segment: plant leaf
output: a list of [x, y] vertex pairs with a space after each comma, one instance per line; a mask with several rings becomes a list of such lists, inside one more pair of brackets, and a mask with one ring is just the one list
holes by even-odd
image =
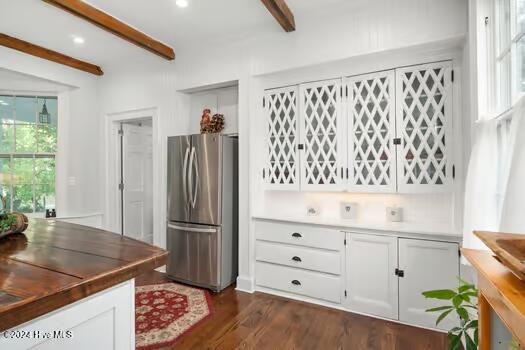
[[436, 326], [439, 325], [440, 322], [449, 314], [454, 310], [452, 309], [449, 310], [444, 312], [437, 318], [436, 322]]
[[476, 330], [478, 327], [478, 320], [473, 320], [469, 322], [465, 327], [465, 329], [475, 328]]
[[461, 345], [461, 333], [458, 335], [450, 335], [449, 338], [449, 350], [459, 350]]
[[452, 300], [452, 302], [455, 308], [458, 308], [462, 303], [463, 301], [463, 297], [462, 299], [461, 295], [456, 295]]
[[466, 350], [477, 350], [477, 346], [470, 336], [466, 331], [464, 334], [465, 335], [466, 345]]
[[474, 287], [473, 285], [467, 284], [463, 284], [465, 285], [461, 285], [458, 289], [458, 292], [461, 293], [463, 293], [473, 289]]
[[468, 321], [470, 320], [469, 315], [466, 309], [462, 307], [460, 307], [456, 309], [457, 314], [461, 317], [460, 318], [466, 321]]
[[446, 310], [454, 308], [451, 306], [440, 306], [442, 307], [438, 307], [425, 310], [425, 312], [434, 312]]
[[474, 341], [477, 346], [479, 343], [479, 335], [478, 330], [479, 332], [479, 328], [475, 328], [474, 333]]
[[428, 291], [421, 293], [427, 298], [437, 299], [444, 300], [449, 300], [455, 297], [458, 294], [454, 291], [449, 289], [446, 289], [442, 290], [436, 290]]
[[474, 285], [472, 283], [468, 282], [460, 277], [459, 275], [457, 278], [461, 285], [469, 286], [469, 288], [474, 289], [476, 289]]

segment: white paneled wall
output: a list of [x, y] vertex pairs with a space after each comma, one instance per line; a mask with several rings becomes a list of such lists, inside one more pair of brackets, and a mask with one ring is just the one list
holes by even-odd
[[[302, 212], [313, 196], [323, 203], [323, 212], [332, 215], [339, 212], [338, 205], [340, 199], [353, 198], [361, 204], [364, 217], [384, 217], [384, 202], [397, 204], [406, 208], [405, 217], [409, 220], [445, 221], [451, 219], [454, 205], [447, 195], [423, 196], [399, 196], [332, 194], [274, 193], [261, 196], [258, 161], [262, 144], [257, 143], [256, 138], [263, 130], [257, 122], [261, 99], [257, 96], [265, 86], [262, 82], [263, 75], [281, 73], [276, 81], [283, 82], [283, 75], [291, 83], [333, 77], [335, 71], [358, 74], [369, 72], [370, 67], [384, 67], [385, 61], [397, 59], [397, 67], [407, 61], [404, 48], [427, 43], [426, 50], [431, 51], [437, 50], [443, 41], [452, 40], [461, 46], [467, 30], [467, 0], [401, 0], [397, 1], [379, 0], [372, 3], [368, 1], [348, 1], [348, 9], [337, 14], [321, 12], [297, 17], [297, 31], [289, 34], [270, 29], [244, 41], [207, 48], [204, 55], [201, 42], [178, 52], [174, 63], [162, 62], [152, 57], [143, 62], [128, 62], [127, 67], [118, 67], [118, 72], [108, 70], [101, 82], [101, 117], [108, 113], [139, 108], [157, 107], [162, 126], [161, 149], [165, 153], [165, 136], [189, 133], [195, 126], [192, 117], [190, 96], [176, 92], [231, 81], [239, 81], [239, 92], [240, 208], [239, 269], [242, 288], [250, 289], [254, 268], [251, 258], [254, 253], [253, 226], [250, 222], [250, 216], [267, 210], [280, 208], [283, 215]], [[165, 212], [161, 211], [154, 220], [165, 221]], [[312, 65], [320, 65], [314, 69], [299, 69]], [[381, 53], [377, 58], [373, 60], [371, 54]], [[353, 61], [344, 61], [353, 57]]]
[[101, 213], [102, 195], [102, 153], [103, 149], [101, 145], [102, 134], [101, 129], [101, 121], [98, 117], [98, 102], [97, 77], [47, 61], [4, 48], [0, 48], [0, 67], [51, 81], [63, 85], [69, 85], [71, 89], [59, 93], [58, 130], [58, 146], [56, 166], [56, 195], [57, 215], [66, 217], [91, 215]]

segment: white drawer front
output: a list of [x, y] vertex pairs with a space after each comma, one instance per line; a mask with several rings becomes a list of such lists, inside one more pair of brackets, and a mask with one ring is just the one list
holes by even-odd
[[333, 276], [305, 270], [270, 264], [262, 262], [256, 262], [256, 284], [265, 287], [324, 300], [336, 303], [341, 303], [341, 279], [337, 276]]
[[298, 245], [324, 249], [335, 250], [341, 251], [344, 247], [344, 233], [337, 230], [304, 225], [281, 223], [277, 223], [261, 221], [256, 223], [256, 239]]
[[341, 253], [339, 252], [300, 247], [296, 246], [291, 246], [263, 241], [257, 241], [256, 246], [256, 260], [261, 261], [284, 265], [318, 271], [338, 275], [341, 273]]

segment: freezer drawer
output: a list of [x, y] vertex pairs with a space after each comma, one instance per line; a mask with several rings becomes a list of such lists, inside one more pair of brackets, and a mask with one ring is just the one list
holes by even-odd
[[170, 252], [170, 256], [167, 267], [167, 275], [173, 279], [216, 290], [218, 290], [221, 284], [220, 267], [221, 252], [220, 247], [222, 232], [220, 227], [178, 223], [172, 223], [168, 223], [167, 238], [167, 247]]

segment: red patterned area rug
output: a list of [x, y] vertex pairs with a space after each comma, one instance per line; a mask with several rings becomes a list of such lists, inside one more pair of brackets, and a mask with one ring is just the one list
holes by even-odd
[[208, 291], [174, 283], [167, 283], [163, 284], [149, 285], [136, 287], [135, 303], [136, 323], [136, 350], [149, 350], [163, 348], [174, 344], [181, 336], [190, 331], [199, 323], [212, 314], [212, 305]]

